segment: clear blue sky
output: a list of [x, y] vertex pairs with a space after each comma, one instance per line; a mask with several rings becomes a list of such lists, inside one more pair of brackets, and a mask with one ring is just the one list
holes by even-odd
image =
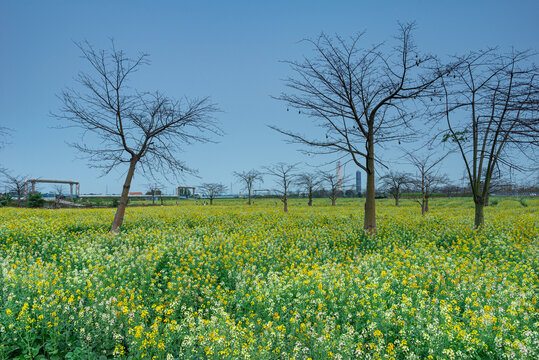
[[[417, 21], [415, 39], [420, 50], [443, 56], [497, 45], [504, 49], [538, 49], [539, 29], [539, 1], [529, 1], [297, 1], [20, 1], [1, 0], [0, 7], [0, 124], [13, 130], [9, 145], [0, 151], [0, 165], [20, 174], [43, 178], [71, 179], [80, 181], [82, 193], [120, 193], [125, 168], [100, 178], [98, 170], [88, 168], [84, 160], [77, 159], [78, 153], [65, 143], [77, 136], [77, 132], [54, 129], [56, 121], [48, 114], [61, 106], [56, 96], [64, 87], [74, 85], [73, 76], [88, 68], [72, 41], [89, 40], [96, 48], [108, 48], [111, 36], [118, 47], [132, 54], [143, 51], [151, 55], [151, 65], [137, 73], [136, 84], [146, 90], [161, 90], [173, 97], [211, 96], [223, 111], [218, 117], [226, 134], [217, 144], [191, 146], [180, 156], [191, 166], [198, 169], [200, 178], [186, 177], [184, 183], [197, 185], [203, 182], [223, 182], [228, 188], [233, 181], [232, 172], [257, 168], [281, 161], [302, 163], [304, 170], [311, 164], [320, 164], [332, 159], [307, 157], [296, 151], [297, 147], [285, 144], [282, 137], [266, 127], [268, 123], [291, 129], [300, 129], [310, 126], [310, 121], [295, 113], [287, 113], [285, 105], [271, 98], [284, 90], [283, 78], [289, 76], [289, 68], [278, 60], [294, 60], [309, 52], [309, 48], [297, 41], [307, 37], [315, 37], [322, 32], [347, 36], [366, 29], [368, 44], [389, 41], [396, 33], [397, 21]], [[457, 179], [463, 173], [457, 158], [446, 162], [447, 172]], [[132, 191], [144, 191], [149, 181], [139, 173], [134, 180]], [[356, 171], [350, 163], [345, 172], [350, 173]], [[271, 187], [273, 181], [267, 177], [265, 187]], [[239, 191], [239, 184], [233, 184], [233, 191]], [[167, 191], [171, 191], [173, 184], [166, 184]], [[389, 151], [387, 157], [397, 156]]]

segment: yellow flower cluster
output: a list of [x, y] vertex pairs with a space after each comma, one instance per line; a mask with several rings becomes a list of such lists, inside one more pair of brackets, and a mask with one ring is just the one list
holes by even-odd
[[185, 200], [179, 206], [128, 208], [122, 234], [113, 237], [107, 232], [115, 209], [69, 210], [0, 209], [0, 359], [29, 357], [60, 358], [97, 358], [101, 357], [175, 359], [460, 359], [499, 358], [532, 359], [539, 351], [538, 275], [539, 201], [529, 199], [527, 208], [508, 198], [486, 208], [485, 228], [473, 229], [473, 205], [469, 199], [433, 199], [429, 214], [423, 217], [414, 201], [404, 199], [398, 208], [385, 199], [378, 203], [378, 235], [369, 237], [362, 229], [362, 199], [344, 199], [333, 208], [323, 199], [310, 208], [300, 199], [293, 199], [287, 215], [272, 201], [257, 200], [251, 207], [234, 200], [220, 201], [217, 205], [201, 207]]

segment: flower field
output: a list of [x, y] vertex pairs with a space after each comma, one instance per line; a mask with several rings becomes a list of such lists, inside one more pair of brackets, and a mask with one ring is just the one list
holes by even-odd
[[423, 218], [417, 204], [405, 199], [398, 209], [388, 199], [378, 202], [378, 236], [368, 238], [362, 230], [362, 199], [340, 200], [335, 208], [323, 199], [309, 209], [302, 200], [292, 200], [288, 215], [272, 201], [257, 201], [251, 208], [235, 200], [217, 200], [216, 206], [198, 206], [186, 201], [177, 206], [128, 208], [122, 233], [115, 237], [107, 234], [115, 209], [63, 210], [0, 209], [0, 359], [20, 358], [73, 359], [124, 358], [191, 359], [533, 359], [539, 352], [539, 319], [537, 305], [539, 278], [539, 200], [527, 200], [527, 206], [509, 198], [485, 209], [485, 229], [473, 230], [473, 202], [468, 199], [431, 199], [431, 212]]

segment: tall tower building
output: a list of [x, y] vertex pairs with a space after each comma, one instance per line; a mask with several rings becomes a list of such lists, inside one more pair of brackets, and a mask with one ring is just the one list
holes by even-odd
[[360, 171], [356, 171], [356, 191], [360, 196], [361, 192], [361, 173]]
[[342, 167], [342, 166], [340, 162], [337, 162], [336, 170], [337, 180], [337, 189], [338, 191], [342, 191], [343, 186]]

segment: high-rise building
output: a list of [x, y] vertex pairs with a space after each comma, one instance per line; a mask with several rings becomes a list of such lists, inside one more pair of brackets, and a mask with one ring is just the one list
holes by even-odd
[[336, 170], [337, 182], [337, 189], [338, 191], [342, 191], [343, 185], [342, 166], [340, 162], [337, 162]]
[[356, 192], [359, 194], [361, 194], [361, 173], [360, 171], [356, 171]]

